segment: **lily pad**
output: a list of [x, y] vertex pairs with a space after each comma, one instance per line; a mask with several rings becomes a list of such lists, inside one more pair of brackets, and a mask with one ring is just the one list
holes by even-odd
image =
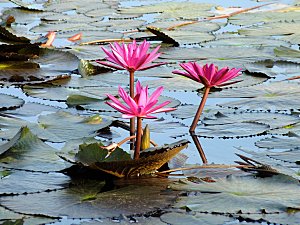
[[238, 30], [239, 34], [249, 36], [253, 36], [257, 37], [262, 36], [283, 36], [282, 40], [288, 41], [294, 44], [298, 44], [300, 41], [300, 36], [299, 29], [296, 28], [299, 27], [299, 23], [295, 22], [279, 22], [277, 23], [267, 23], [262, 25], [245, 28]]
[[[227, 67], [243, 68], [243, 64], [253, 62], [260, 60], [270, 59], [274, 59], [273, 48], [254, 48], [234, 47], [229, 47], [225, 47], [209, 48], [173, 48], [163, 49], [164, 53], [159, 58], [161, 61], [176, 62], [199, 61], [202, 64], [210, 63], [214, 63], [220, 67], [229, 66]], [[233, 56], [232, 52], [236, 53]], [[247, 51], [247, 54], [244, 52]]]
[[221, 34], [222, 35], [214, 35], [216, 36], [216, 40], [203, 43], [200, 45], [207, 47], [215, 47], [230, 46], [235, 47], [233, 46], [240, 47], [250, 47], [248, 48], [255, 47], [276, 47], [282, 45], [282, 46], [286, 45], [290, 45], [288, 43], [282, 40], [274, 39], [270, 38], [270, 37], [266, 38], [264, 37], [240, 36], [232, 35], [229, 37], [226, 36]]
[[253, 13], [251, 12], [247, 13], [243, 13], [230, 17], [229, 20], [230, 23], [233, 24], [244, 26], [255, 24], [265, 23], [286, 22], [295, 22], [299, 19], [300, 21], [298, 11], [289, 11], [281, 12], [273, 11], [267, 12], [261, 11], [263, 12], [257, 12]]
[[60, 160], [58, 156], [55, 153], [57, 150], [53, 148], [46, 144], [33, 134], [30, 131], [27, 127], [22, 127], [19, 131], [11, 140], [0, 147], [0, 162], [1, 166], [9, 168], [14, 168], [35, 171], [46, 171], [44, 172], [53, 171], [58, 171], [64, 169], [66, 166], [66, 164]]
[[33, 193], [51, 191], [55, 191], [59, 189], [62, 189], [68, 186], [69, 177], [59, 173], [38, 173], [34, 172], [16, 171], [12, 171], [10, 175], [0, 180], [1, 188], [0, 195], [10, 195], [29, 194]]
[[225, 90], [221, 92], [215, 92], [210, 96], [219, 97], [224, 97], [231, 98], [235, 97], [240, 98], [247, 98], [241, 100], [225, 103], [219, 104], [223, 107], [236, 108], [247, 110], [278, 111], [286, 111], [298, 109], [297, 103], [300, 94], [298, 84], [286, 82], [273, 82], [271, 83], [247, 87], [240, 89], [238, 93], [233, 89]]
[[234, 220], [235, 219], [222, 215], [216, 215], [200, 213], [195, 213], [197, 214], [192, 215], [185, 213], [184, 213], [171, 212], [163, 214], [160, 218], [160, 219], [168, 224], [177, 225], [185, 224], [186, 225], [202, 224], [219, 225], [226, 224], [226, 222], [230, 222], [230, 225]]
[[59, 108], [58, 108], [50, 106], [37, 103], [27, 102], [19, 108], [12, 110], [3, 111], [3, 113], [10, 115], [25, 117], [33, 117], [38, 115], [38, 114], [51, 112], [55, 112], [61, 109]]
[[[30, 83], [40, 83], [46, 80], [52, 79], [62, 74], [70, 73], [77, 68], [78, 62], [78, 58], [70, 53], [60, 51], [56, 50], [44, 49], [39, 49], [37, 54], [34, 58], [27, 62], [27, 60], [23, 62], [16, 62], [12, 61], [5, 64], [3, 69], [0, 70], [0, 80], [3, 81], [19, 84]], [[32, 54], [30, 51], [28, 54]]]
[[[189, 19], [196, 19], [200, 17], [207, 17], [212, 15], [212, 13], [208, 11], [214, 6], [212, 4], [208, 4], [200, 3], [189, 2], [186, 4], [182, 4], [179, 2], [162, 2], [160, 3], [136, 7], [126, 8], [119, 8], [121, 14], [139, 14], [160, 13], [155, 17], [162, 18], [166, 18]], [[193, 9], [197, 8], [197, 10]]]
[[193, 195], [189, 195], [186, 197], [181, 197], [175, 205], [176, 208], [186, 208], [193, 211], [200, 212], [234, 213], [261, 213], [265, 212], [269, 213], [284, 212], [289, 208], [294, 208], [299, 209], [299, 200], [300, 198], [299, 185], [297, 181], [288, 179], [281, 176], [267, 178], [239, 177], [232, 177], [232, 176], [225, 179], [219, 179], [212, 183], [203, 182], [198, 184], [183, 180], [172, 185], [171, 188], [177, 190], [194, 191], [201, 192], [201, 194]]
[[264, 60], [266, 61], [261, 61], [248, 64], [245, 65], [245, 68], [250, 72], [259, 74], [261, 73], [265, 74], [269, 77], [275, 77], [278, 75], [283, 75], [288, 77], [293, 76], [297, 74], [300, 68], [300, 64], [287, 61], [282, 61], [280, 60], [276, 61], [268, 60]]
[[147, 26], [147, 29], [152, 33], [158, 37], [158, 39], [162, 40], [163, 43], [167, 43], [172, 44], [175, 46], [198, 44], [203, 42], [210, 41], [215, 39], [215, 36], [212, 34], [197, 31], [189, 30], [162, 30], [158, 28], [150, 26]]
[[24, 100], [17, 97], [12, 96], [8, 95], [0, 94], [0, 111], [5, 110], [9, 110], [18, 108], [22, 106], [25, 102]]
[[293, 136], [278, 136], [280, 137], [274, 136], [270, 137], [260, 140], [255, 143], [256, 146], [261, 148], [276, 149], [291, 149], [298, 148], [300, 145], [300, 137], [295, 135]]
[[262, 134], [266, 133], [270, 129], [287, 126], [287, 125], [296, 123], [300, 118], [288, 115], [281, 114], [263, 113], [241, 113], [223, 114], [219, 112], [212, 116], [212, 115], [202, 118], [202, 125], [198, 126], [199, 131], [197, 133], [198, 136], [209, 137], [229, 138], [238, 137], [244, 137]]
[[65, 87], [51, 87], [39, 85], [26, 85], [23, 87], [23, 91], [30, 96], [33, 97], [50, 100], [62, 101], [66, 101], [68, 97], [68, 96], [75, 95], [80, 95], [92, 98], [105, 99], [106, 95], [105, 94], [109, 93], [113, 95], [117, 95], [117, 88], [115, 87], [94, 87], [96, 86], [90, 87], [77, 88]]
[[[98, 219], [123, 215], [143, 214], [168, 205], [174, 201], [176, 192], [166, 193], [162, 194], [166, 187], [171, 182], [166, 179], [147, 179], [146, 182], [141, 179], [132, 179], [133, 182], [128, 186], [114, 190], [103, 192], [101, 190], [105, 184], [104, 182], [90, 180], [86, 180], [73, 184], [70, 188], [47, 193], [46, 192], [29, 195], [25, 195], [1, 197], [1, 202], [4, 206], [17, 212], [34, 214], [58, 217], [65, 216], [68, 218], [85, 218], [89, 219], [94, 218], [98, 218]], [[157, 196], [161, 196], [158, 200]]]
[[84, 116], [74, 115], [68, 112], [63, 111], [59, 111], [51, 114], [43, 115], [38, 116], [38, 123], [34, 123], [12, 117], [0, 117], [1, 124], [0, 137], [7, 139], [12, 138], [18, 131], [22, 126], [28, 126], [35, 135], [44, 140], [47, 140], [51, 142], [64, 142], [72, 139], [76, 139], [84, 137], [92, 137], [96, 136], [98, 131], [109, 126], [113, 122], [109, 118], [98, 115], [90, 116]]

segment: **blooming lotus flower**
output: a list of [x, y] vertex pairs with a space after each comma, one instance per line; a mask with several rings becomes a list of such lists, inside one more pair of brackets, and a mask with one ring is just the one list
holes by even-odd
[[[130, 95], [133, 99], [134, 95], [134, 72], [140, 70], [144, 70], [159, 66], [166, 63], [160, 63], [152, 64], [153, 61], [159, 57], [161, 53], [157, 53], [160, 47], [160, 46], [156, 47], [152, 52], [148, 53], [149, 48], [151, 44], [144, 40], [139, 46], [134, 39], [133, 42], [129, 44], [120, 44], [116, 42], [114, 44], [110, 44], [110, 51], [104, 48], [101, 49], [107, 54], [106, 60], [109, 62], [100, 61], [96, 61], [100, 64], [113, 68], [121, 70], [128, 70], [130, 77], [129, 81]], [[135, 133], [134, 129], [135, 123], [134, 119], [131, 119], [130, 124], [130, 134], [131, 136]]]
[[107, 96], [113, 102], [105, 102], [110, 106], [123, 114], [122, 117], [131, 119], [137, 117], [136, 140], [134, 155], [134, 159], [138, 159], [140, 153], [142, 133], [142, 119], [147, 118], [151, 119], [156, 117], [149, 115], [154, 113], [166, 112], [175, 110], [175, 108], [162, 108], [170, 103], [170, 101], [166, 101], [162, 103], [157, 105], [158, 101], [158, 98], [163, 90], [163, 87], [160, 87], [153, 92], [151, 96], [148, 93], [148, 86], [145, 87], [141, 86], [139, 80], [136, 85], [136, 94], [133, 98], [128, 95], [125, 90], [119, 87], [119, 95], [123, 100], [125, 104], [121, 103], [118, 99], [108, 93]]
[[161, 46], [157, 46], [151, 53], [147, 53], [151, 44], [144, 40], [139, 46], [134, 39], [133, 42], [129, 44], [124, 44], [120, 45], [119, 43], [115, 42], [114, 44], [110, 44], [111, 52], [108, 50], [102, 47], [103, 51], [107, 54], [106, 60], [110, 62], [98, 61], [96, 62], [106, 66], [121, 70], [133, 71], [144, 70], [155, 67], [159, 66], [166, 63], [161, 63], [151, 64], [151, 62], [158, 58], [162, 54], [157, 52]]
[[122, 117], [125, 118], [132, 118], [136, 117], [153, 119], [157, 117], [149, 115], [154, 113], [166, 112], [175, 110], [175, 108], [162, 108], [170, 103], [170, 101], [166, 101], [158, 105], [157, 106], [158, 98], [163, 90], [163, 87], [160, 87], [155, 90], [151, 96], [148, 93], [148, 86], [145, 87], [141, 86], [139, 80], [136, 85], [136, 95], [132, 98], [127, 94], [123, 88], [119, 87], [119, 95], [123, 100], [125, 104], [121, 103], [118, 99], [108, 93], [107, 96], [113, 102], [105, 102], [110, 106], [123, 114]]
[[207, 64], [203, 66], [203, 67], [198, 64], [195, 62], [189, 62], [187, 63], [183, 63], [179, 64], [185, 71], [176, 70], [172, 72], [175, 74], [178, 74], [189, 78], [197, 82], [202, 83], [205, 87], [224, 86], [238, 82], [238, 81], [233, 82], [225, 83], [226, 82], [242, 74], [238, 73], [243, 69], [239, 68], [234, 68], [230, 69], [227, 67], [221, 68], [223, 69], [218, 70], [218, 67], [213, 64], [209, 65]]
[[195, 62], [189, 62], [187, 63], [181, 63], [180, 66], [186, 71], [174, 70], [173, 73], [178, 74], [189, 78], [197, 82], [201, 83], [205, 86], [205, 90], [200, 104], [190, 128], [191, 135], [193, 134], [201, 115], [206, 101], [211, 87], [218, 86], [223, 86], [235, 83], [240, 81], [224, 83], [240, 75], [241, 68], [235, 68], [229, 69], [227, 66], [219, 70], [218, 67], [213, 64], [209, 65], [207, 64], [202, 67]]

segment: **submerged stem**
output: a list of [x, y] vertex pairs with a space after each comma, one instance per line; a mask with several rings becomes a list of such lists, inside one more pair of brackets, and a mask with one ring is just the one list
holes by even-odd
[[[132, 70], [129, 71], [130, 79], [129, 85], [130, 91], [130, 97], [134, 99], [134, 71]], [[136, 135], [135, 134], [135, 118], [131, 118], [130, 121], [130, 136]], [[131, 144], [130, 145], [130, 149], [134, 149], [134, 139], [133, 139]]]
[[134, 155], [134, 159], [139, 159], [141, 145], [142, 133], [142, 119], [141, 117], [137, 117], [137, 127], [136, 132], [137, 130], [136, 137], [136, 141]]
[[210, 90], [210, 87], [206, 87], [200, 104], [198, 109], [191, 126], [189, 131], [192, 132], [194, 132], [201, 115], [205, 104]]

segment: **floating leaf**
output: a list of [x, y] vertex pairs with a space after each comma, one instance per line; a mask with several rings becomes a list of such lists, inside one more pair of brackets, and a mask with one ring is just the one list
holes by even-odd
[[188, 214], [186, 213], [171, 212], [163, 214], [160, 218], [160, 219], [168, 224], [177, 225], [186, 224], [184, 225], [204, 224], [217, 225], [226, 224], [226, 222], [231, 223], [235, 219], [222, 215], [216, 215], [200, 213], [197, 213], [193, 215]]
[[[163, 18], [192, 19], [196, 19], [200, 17], [207, 17], [213, 14], [210, 12], [210, 8], [214, 6], [211, 4], [197, 3], [189, 2], [186, 4], [182, 4], [178, 2], [162, 2], [160, 3], [136, 7], [126, 8], [119, 8], [120, 12], [123, 14], [128, 14], [161, 13], [156, 16], [156, 17]], [[196, 8], [199, 10], [194, 10]]]
[[17, 97], [12, 96], [8, 95], [0, 94], [0, 111], [5, 110], [9, 110], [18, 108], [22, 106], [25, 102], [24, 100]]
[[233, 176], [223, 179], [219, 179], [212, 183], [201, 182], [197, 184], [184, 180], [174, 184], [170, 188], [177, 190], [194, 191], [201, 192], [201, 194], [195, 195], [190, 195], [186, 197], [181, 197], [175, 205], [176, 208], [186, 208], [193, 211], [200, 212], [234, 213], [261, 213], [265, 212], [269, 213], [284, 212], [289, 208], [294, 208], [299, 209], [299, 200], [300, 198], [299, 185], [297, 181], [285, 178], [282, 176], [274, 176], [270, 178], [258, 178], [254, 179], [253, 177], [231, 177]]
[[233, 16], [229, 18], [229, 22], [232, 24], [240, 25], [244, 26], [248, 25], [264, 23], [287, 22], [294, 22], [298, 20], [300, 20], [299, 17], [299, 12], [297, 11], [291, 11], [279, 12], [273, 11], [267, 12], [264, 11], [260, 12], [254, 12], [256, 13], [251, 12], [247, 13], [243, 13], [236, 15]]
[[279, 127], [283, 127], [287, 125], [296, 123], [300, 118], [283, 114], [259, 113], [229, 113], [223, 114], [219, 112], [213, 116], [211, 115], [202, 119], [203, 125], [198, 126], [199, 131], [197, 132], [197, 136], [226, 138], [233, 137], [245, 137], [255, 135], [262, 134], [266, 132], [270, 129], [274, 129]]
[[31, 133], [27, 127], [22, 127], [19, 131], [10, 141], [0, 147], [0, 162], [1, 166], [12, 168], [22, 169], [36, 171], [58, 171], [63, 169], [67, 166], [64, 162], [60, 161], [58, 155], [57, 157], [55, 153], [57, 150], [53, 148], [41, 141], [38, 137]]
[[12, 110], [3, 111], [3, 113], [10, 115], [18, 116], [23, 117], [30, 117], [37, 116], [38, 114], [51, 112], [55, 112], [59, 110], [59, 108], [54, 107], [37, 103], [27, 102], [19, 108]]
[[166, 30], [162, 30], [158, 28], [150, 26], [147, 26], [147, 30], [149, 31], [158, 37], [163, 43], [167, 43], [172, 44], [175, 46], [187, 45], [192, 44], [197, 44], [203, 42], [210, 41], [215, 39], [215, 37], [213, 34], [205, 33], [197, 31], [185, 30], [187, 31], [181, 30], [172, 30], [170, 31]]
[[[213, 63], [221, 67], [227, 66], [230, 67], [239, 68], [237, 67], [243, 68], [244, 63], [254, 62], [259, 60], [272, 59], [273, 57], [273, 48], [254, 48], [234, 47], [220, 47], [216, 48], [173, 48], [163, 49], [164, 53], [158, 58], [162, 61], [177, 62], [198, 61], [202, 64]], [[232, 54], [233, 51], [236, 54]], [[247, 54], [244, 52], [247, 51]]]
[[285, 36], [281, 39], [288, 41], [292, 43], [297, 44], [300, 42], [300, 38], [299, 29], [298, 30], [299, 24], [296, 22], [279, 22], [277, 23], [267, 23], [262, 25], [245, 28], [238, 30], [239, 34], [249, 36], [256, 36], [254, 37], [263, 36]]
[[[1, 204], [8, 208], [20, 213], [44, 215], [48, 216], [57, 217], [65, 216], [69, 218], [85, 218], [89, 219], [93, 218], [97, 219], [101, 218], [116, 217], [120, 215], [130, 215], [143, 214], [165, 207], [174, 201], [176, 192], [162, 193], [170, 182], [168, 179], [158, 179], [160, 178], [148, 179], [131, 179], [125, 187], [112, 190], [105, 192], [100, 192], [104, 187], [105, 183], [94, 180], [84, 180], [73, 184], [70, 188], [53, 192], [46, 192], [28, 195], [1, 197]], [[92, 199], [83, 201], [88, 197], [86, 196], [94, 196]], [[160, 199], [156, 197], [160, 195]]]
[[261, 61], [252, 63], [245, 65], [246, 70], [255, 74], [261, 74], [261, 73], [265, 74], [269, 77], [275, 77], [278, 75], [283, 75], [288, 77], [293, 76], [297, 74], [300, 68], [300, 64], [287, 61], [282, 61], [280, 60], [276, 61], [268, 60], [264, 60], [266, 61]]
[[[18, 84], [31, 83], [40, 83], [46, 80], [50, 80], [62, 74], [69, 73], [77, 68], [78, 62], [78, 58], [70, 53], [60, 51], [56, 50], [44, 49], [40, 49], [36, 52], [33, 44], [33, 51], [29, 51], [29, 50], [25, 48], [21, 49], [23, 51], [27, 51], [26, 54], [31, 54], [35, 57], [29, 61], [25, 60], [24, 62], [14, 62], [16, 61], [7, 62], [4, 66], [0, 71], [0, 80], [6, 82], [14, 83]], [[37, 55], [34, 54], [37, 53]]]
[[288, 45], [288, 43], [284, 41], [276, 39], [262, 37], [240, 36], [233, 35], [229, 36], [230, 37], [220, 34], [222, 35], [214, 35], [216, 36], [216, 40], [207, 42], [206, 43], [202, 43], [201, 46], [210, 47], [224, 47], [228, 46], [237, 47], [250, 47], [248, 48], [255, 47], [273, 47]]
[[93, 143], [91, 144], [81, 144], [79, 147], [79, 151], [76, 155], [76, 161], [81, 163], [84, 165], [89, 166], [97, 162], [109, 162], [127, 160], [131, 160], [131, 155], [119, 148], [116, 148], [113, 152], [109, 154], [109, 150], [102, 148], [104, 146], [100, 143]]
[[286, 136], [279, 137], [275, 136], [270, 137], [260, 140], [255, 143], [256, 146], [261, 148], [276, 149], [291, 149], [298, 148], [300, 145], [300, 137], [295, 135], [293, 136], [284, 137]]
[[41, 86], [35, 85], [26, 85], [23, 87], [23, 91], [30, 96], [38, 98], [51, 100], [62, 101], [66, 101], [68, 97], [68, 96], [75, 95], [80, 95], [78, 94], [91, 98], [97, 98], [101, 100], [105, 99], [106, 95], [105, 94], [109, 93], [113, 95], [117, 95], [117, 87], [94, 87], [96, 86], [79, 88], [61, 87], [50, 87], [39, 85]]
[[48, 174], [42, 173], [31, 172], [19, 171], [12, 171], [12, 173], [4, 179], [0, 179], [1, 188], [0, 195], [9, 195], [28, 194], [32, 193], [48, 191], [52, 191], [65, 188], [68, 185], [69, 177], [59, 173], [46, 173]]
[[285, 111], [298, 109], [298, 100], [300, 94], [298, 84], [285, 82], [273, 82], [271, 83], [247, 87], [239, 90], [238, 94], [235, 90], [231, 89], [225, 90], [221, 92], [215, 92], [210, 96], [219, 97], [225, 97], [234, 98], [232, 97], [241, 98], [248, 98], [246, 99], [219, 104], [224, 107], [244, 109], [250, 110], [277, 111]]
[[47, 140], [53, 142], [64, 142], [72, 139], [76, 139], [84, 137], [92, 137], [96, 136], [98, 131], [109, 126], [113, 122], [108, 118], [97, 115], [91, 116], [90, 117], [84, 116], [74, 115], [68, 112], [63, 111], [59, 111], [51, 114], [43, 115], [38, 116], [38, 124], [34, 123], [12, 117], [8, 117], [0, 116], [1, 126], [0, 137], [7, 139], [12, 138], [18, 131], [22, 126], [28, 126], [32, 131], [36, 135], [43, 140]]

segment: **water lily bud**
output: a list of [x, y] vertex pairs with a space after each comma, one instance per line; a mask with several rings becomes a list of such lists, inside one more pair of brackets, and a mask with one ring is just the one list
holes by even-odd
[[148, 124], [147, 124], [144, 129], [143, 132], [141, 144], [141, 150], [144, 150], [150, 148], [150, 130]]

